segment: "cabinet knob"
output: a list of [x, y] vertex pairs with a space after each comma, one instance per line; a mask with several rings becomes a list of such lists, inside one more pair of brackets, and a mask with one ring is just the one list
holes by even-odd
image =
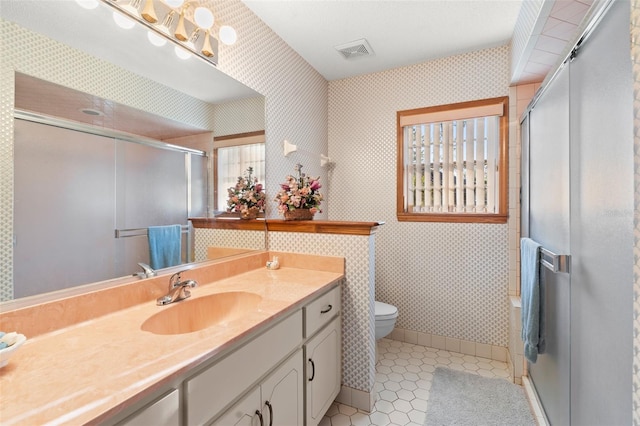
[[323, 314], [327, 313], [332, 310], [332, 305], [330, 304], [329, 303], [328, 307], [320, 311], [321, 314]]

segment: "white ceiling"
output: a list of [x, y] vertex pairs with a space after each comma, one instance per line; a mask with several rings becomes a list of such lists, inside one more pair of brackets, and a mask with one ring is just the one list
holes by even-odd
[[[433, 59], [509, 43], [523, 0], [242, 0], [251, 10], [313, 67], [329, 81], [423, 62]], [[363, 38], [369, 42], [375, 55], [346, 59], [334, 47]]]

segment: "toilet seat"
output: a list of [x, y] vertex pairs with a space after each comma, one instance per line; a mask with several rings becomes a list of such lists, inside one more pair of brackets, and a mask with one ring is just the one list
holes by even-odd
[[398, 317], [398, 312], [397, 307], [383, 302], [375, 301], [375, 316], [376, 320], [394, 319]]

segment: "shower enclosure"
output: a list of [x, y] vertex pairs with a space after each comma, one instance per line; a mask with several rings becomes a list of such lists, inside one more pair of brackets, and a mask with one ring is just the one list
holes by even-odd
[[571, 256], [569, 273], [555, 273], [541, 266], [541, 283], [545, 292], [546, 350], [535, 364], [528, 364], [529, 376], [551, 425], [631, 425], [632, 403], [632, 334], [634, 168], [633, 135], [633, 91], [629, 36], [630, 1], [619, 0], [608, 3], [602, 18], [536, 98], [523, 118], [521, 130], [523, 142], [522, 234], [540, 242], [545, 249]]

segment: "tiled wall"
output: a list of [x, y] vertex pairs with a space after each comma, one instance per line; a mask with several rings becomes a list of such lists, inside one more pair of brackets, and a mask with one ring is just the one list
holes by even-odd
[[[523, 354], [523, 345], [521, 337], [521, 324], [520, 283], [520, 228], [521, 214], [519, 202], [516, 206], [516, 240], [510, 238], [510, 286], [509, 293], [510, 297], [509, 310], [509, 346], [508, 359], [509, 369], [516, 383], [521, 384], [521, 378], [525, 371], [526, 365]], [[511, 131], [511, 138], [515, 138], [514, 150], [516, 150], [515, 159], [516, 177], [514, 183], [516, 194], [520, 189], [521, 168], [521, 129], [519, 123], [528, 105], [541, 85], [541, 83], [532, 83], [510, 87]], [[515, 289], [512, 283], [511, 277], [516, 277]]]
[[368, 75], [329, 82], [329, 157], [337, 159], [330, 176], [328, 197], [330, 210], [329, 219], [336, 220], [386, 221], [376, 235], [376, 299], [396, 305], [399, 311], [396, 327], [413, 332], [468, 342], [506, 349], [508, 342], [508, 299], [510, 282], [515, 292], [515, 265], [516, 235], [515, 136], [510, 137], [510, 219], [509, 224], [401, 223], [396, 220], [396, 111], [407, 109], [509, 95], [509, 47], [502, 46]]

